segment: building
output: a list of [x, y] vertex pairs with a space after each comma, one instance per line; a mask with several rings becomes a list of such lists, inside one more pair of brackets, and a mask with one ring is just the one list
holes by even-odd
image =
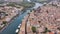
[[5, 17], [5, 13], [4, 12], [0, 12], [0, 19], [4, 18]]

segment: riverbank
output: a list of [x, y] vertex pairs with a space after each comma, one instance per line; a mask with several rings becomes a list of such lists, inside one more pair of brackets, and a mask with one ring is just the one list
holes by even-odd
[[[16, 19], [16, 17], [18, 17], [20, 14], [23, 14], [25, 11], [24, 9], [26, 9], [24, 8], [21, 12], [21, 13], [20, 13], [15, 16], [13, 18], [11, 18], [11, 20], [9, 22], [7, 22], [7, 25], [5, 25], [0, 31], [0, 33], [5, 29], [11, 24], [11, 21], [12, 21]], [[8, 5], [9, 6], [12, 4]], [[14, 6], [14, 5], [13, 5]], [[18, 8], [19, 8], [19, 7]], [[19, 9], [18, 9], [19, 10]], [[23, 10], [24, 10], [24, 11]], [[23, 11], [23, 12], [22, 11]]]
[[20, 15], [13, 21], [12, 22], [9, 26], [8, 24], [8, 27], [1, 32], [0, 34], [16, 34], [15, 31], [20, 23], [21, 23], [23, 18], [27, 13], [28, 12], [24, 12], [24, 13]]
[[5, 29], [7, 28], [5, 27], [9, 27], [7, 26], [11, 24], [11, 21], [15, 20], [16, 18], [17, 17], [21, 14], [18, 14], [12, 18], [8, 23], [7, 25], [3, 27], [0, 31], [0, 33]]
[[8, 24], [3, 25], [5, 26], [1, 28], [0, 33], [9, 25], [12, 23], [10, 22], [16, 19], [16, 17], [17, 17], [22, 14], [23, 14], [24, 11], [21, 10], [23, 10], [22, 6], [19, 10], [18, 8], [19, 11], [16, 11], [19, 13], [17, 14], [10, 19], [7, 23]]
[[22, 22], [21, 26], [19, 30], [20, 30], [18, 34], [23, 34], [27, 31], [25, 30], [26, 28], [26, 23], [29, 15], [26, 15], [22, 21]]

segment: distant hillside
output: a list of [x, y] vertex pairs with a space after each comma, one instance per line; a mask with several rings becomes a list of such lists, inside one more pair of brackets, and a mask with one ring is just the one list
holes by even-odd
[[[2, 2], [23, 2], [23, 1], [27, 2], [29, 0], [0, 0], [0, 4]], [[60, 0], [30, 0], [33, 2], [41, 2], [41, 3], [45, 2], [56, 1], [60, 1]]]
[[30, 0], [33, 2], [39, 2], [43, 3], [44, 2], [49, 2], [53, 0]]
[[60, 1], [60, 0], [30, 0], [33, 2], [41, 2], [41, 3], [45, 2], [56, 1]]
[[22, 2], [24, 0], [0, 0], [0, 2]]

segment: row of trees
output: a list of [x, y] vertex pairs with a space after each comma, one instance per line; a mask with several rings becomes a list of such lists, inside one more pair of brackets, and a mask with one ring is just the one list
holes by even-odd
[[[32, 26], [32, 32], [35, 33], [37, 32], [36, 29], [37, 31], [36, 27]], [[45, 27], [45, 29], [42, 33], [52, 32], [47, 28]]]
[[[7, 21], [3, 21], [2, 25], [1, 23], [0, 29], [1, 30], [7, 23]], [[3, 24], [3, 27], [1, 27], [2, 26]]]

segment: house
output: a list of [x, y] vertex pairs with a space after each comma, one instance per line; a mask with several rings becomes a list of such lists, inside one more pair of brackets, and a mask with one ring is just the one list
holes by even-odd
[[4, 12], [0, 12], [0, 19], [4, 18], [5, 17], [5, 13]]

